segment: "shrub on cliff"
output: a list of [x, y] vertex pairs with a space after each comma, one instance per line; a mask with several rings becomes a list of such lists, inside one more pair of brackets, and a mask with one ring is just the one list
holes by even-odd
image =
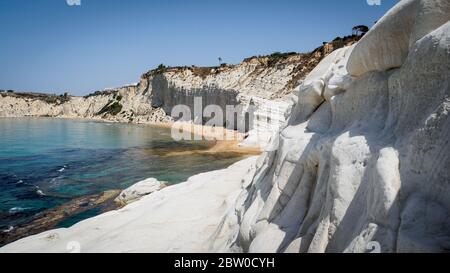
[[268, 65], [271, 66], [275, 65], [276, 64], [284, 59], [289, 57], [292, 56], [299, 54], [295, 52], [280, 53], [282, 52], [274, 52], [274, 53], [268, 56]]
[[113, 116], [117, 115], [118, 114], [122, 111], [123, 106], [118, 102], [111, 102], [111, 101], [103, 107], [97, 114], [98, 115], [109, 114]]
[[358, 35], [356, 36], [361, 35], [361, 36], [363, 35], [369, 31], [369, 27], [368, 27], [364, 25], [359, 25], [352, 28], [352, 34], [354, 35]]

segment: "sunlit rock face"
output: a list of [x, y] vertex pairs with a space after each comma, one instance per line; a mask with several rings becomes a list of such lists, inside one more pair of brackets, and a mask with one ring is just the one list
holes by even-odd
[[224, 224], [217, 230], [218, 236], [212, 240], [212, 251], [260, 252], [448, 252], [450, 245], [450, 146], [449, 142], [450, 128], [450, 15], [448, 1], [416, 1], [404, 0], [391, 10], [357, 45], [336, 51], [321, 62], [298, 89], [298, 102], [287, 125], [260, 159], [253, 181], [245, 186], [233, 210], [224, 219]]
[[114, 201], [120, 206], [124, 206], [130, 204], [139, 200], [144, 196], [148, 195], [161, 189], [162, 185], [161, 182], [154, 178], [151, 178], [144, 180], [137, 183], [122, 191], [119, 195]]
[[384, 16], [356, 46], [354, 52], [351, 56], [348, 62], [347, 68], [350, 74], [354, 76], [360, 76], [370, 71], [385, 71], [391, 69], [400, 67], [404, 63], [410, 52], [415, 46], [416, 42], [440, 26], [446, 23], [450, 18], [450, 2], [447, 0], [402, 0]]
[[[227, 169], [195, 176], [184, 183], [155, 192], [118, 211], [87, 220], [69, 229], [51, 231], [22, 240], [2, 248], [3, 252], [43, 250], [65, 252], [68, 241], [79, 240], [84, 251], [149, 252], [302, 252], [448, 252], [450, 248], [450, 117], [450, 42], [449, 1], [403, 0], [387, 13], [359, 43], [332, 52], [304, 78], [291, 97], [269, 103], [295, 104], [290, 116], [279, 110], [279, 116], [289, 116], [262, 156], [245, 160]], [[186, 68], [164, 79], [171, 90], [195, 90], [208, 81], [217, 90], [238, 90], [224, 83], [237, 84], [227, 80], [233, 78], [247, 79], [238, 73], [230, 78], [224, 76], [234, 74], [233, 69], [223, 68], [223, 82], [211, 71], [196, 71]], [[269, 108], [264, 102], [250, 99], [257, 94], [242, 87], [236, 101], [260, 105], [260, 117], [265, 116]], [[152, 75], [145, 75], [136, 89], [142, 100], [152, 104]], [[163, 97], [158, 107], [170, 106], [172, 101]], [[263, 92], [259, 92], [258, 99], [269, 99]], [[272, 85], [278, 87], [279, 80], [274, 76]], [[114, 111], [116, 107], [108, 107], [105, 111]], [[111, 99], [118, 100], [117, 94]], [[286, 94], [282, 91], [273, 94]]]
[[[267, 56], [257, 56], [249, 58], [236, 65], [222, 65], [218, 67], [160, 67], [144, 74], [138, 83], [122, 87], [98, 91], [85, 97], [59, 96], [36, 94], [0, 93], [0, 117], [15, 117], [34, 116], [98, 119], [119, 122], [144, 123], [169, 123], [179, 118], [178, 113], [172, 113], [174, 107], [180, 105], [187, 106], [191, 113], [182, 120], [194, 121], [199, 124], [206, 124], [210, 117], [202, 115], [207, 106], [214, 105], [219, 106], [223, 114], [223, 121], [213, 125], [249, 133], [250, 139], [244, 145], [260, 145], [264, 147], [270, 139], [286, 121], [293, 104], [291, 92], [323, 58], [339, 48], [357, 41], [360, 36], [350, 36], [336, 39], [309, 53], [277, 53]], [[227, 110], [227, 106], [235, 107], [237, 116], [234, 121], [227, 117], [235, 115]], [[248, 117], [248, 112], [256, 114]], [[196, 105], [196, 99], [201, 100]]]
[[46, 97], [43, 94], [39, 99], [33, 94], [9, 94], [5, 93], [0, 96], [0, 117], [50, 117], [99, 119], [119, 122], [150, 123], [165, 122], [169, 121], [162, 109], [152, 108], [150, 94], [145, 93], [147, 81], [143, 80], [138, 84], [94, 93], [84, 97], [69, 97], [65, 99], [57, 97], [53, 100], [51, 96]]

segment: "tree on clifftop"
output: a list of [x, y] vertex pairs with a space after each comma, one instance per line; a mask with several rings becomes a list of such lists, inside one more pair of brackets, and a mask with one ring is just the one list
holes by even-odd
[[364, 25], [359, 25], [352, 28], [352, 34], [355, 35], [363, 35], [369, 31], [369, 27], [368, 27]]

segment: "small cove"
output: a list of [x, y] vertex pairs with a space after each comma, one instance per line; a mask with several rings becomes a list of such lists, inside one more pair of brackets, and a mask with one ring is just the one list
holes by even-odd
[[[206, 141], [176, 141], [171, 138], [170, 129], [150, 126], [75, 120], [43, 118], [0, 118], [0, 229], [4, 234], [13, 227], [24, 225], [33, 220], [41, 213], [60, 207], [84, 196], [100, 194], [106, 191], [124, 189], [137, 182], [150, 177], [154, 177], [171, 185], [185, 181], [188, 177], [200, 173], [224, 168], [246, 157], [245, 154], [221, 152], [217, 153], [193, 153], [189, 151], [205, 151], [214, 146], [216, 142]], [[56, 227], [67, 227], [87, 218], [100, 214], [105, 210], [93, 208], [61, 220]]]

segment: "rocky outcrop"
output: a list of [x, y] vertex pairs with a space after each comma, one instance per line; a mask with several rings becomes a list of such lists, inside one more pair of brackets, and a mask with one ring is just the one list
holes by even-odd
[[3, 246], [7, 244], [18, 240], [22, 238], [43, 232], [47, 230], [53, 229], [59, 225], [63, 221], [71, 218], [93, 209], [103, 211], [112, 210], [117, 208], [113, 201], [117, 197], [121, 190], [109, 190], [102, 193], [79, 197], [69, 202], [53, 208], [45, 210], [34, 215], [31, 221], [8, 229], [0, 233], [0, 246]]
[[62, 102], [57, 100], [53, 101], [49, 101], [48, 97], [54, 97], [50, 95], [39, 94], [38, 96], [34, 95], [13, 94], [6, 93], [0, 94], [0, 117], [49, 117], [72, 118], [80, 118], [95, 119], [118, 122], [151, 123], [166, 122], [171, 121], [161, 109], [152, 108], [149, 96], [143, 93], [141, 89], [141, 84], [123, 87], [117, 89], [99, 92], [83, 97], [71, 97]]
[[[192, 115], [183, 120], [194, 121], [199, 124], [205, 124], [209, 118], [194, 115], [195, 98], [200, 98], [204, 110], [207, 105], [218, 105], [224, 113], [223, 126], [229, 129], [245, 132], [252, 130], [253, 143], [267, 143], [270, 136], [278, 130], [280, 124], [284, 124], [292, 105], [291, 98], [286, 98], [304, 77], [326, 56], [338, 48], [354, 43], [358, 40], [358, 35], [339, 38], [318, 48], [312, 52], [304, 54], [292, 53], [283, 54], [277, 53], [267, 56], [250, 57], [237, 65], [223, 65], [219, 67], [161, 67], [143, 74], [138, 84], [102, 91], [83, 97], [57, 96], [40, 94], [0, 93], [0, 117], [22, 117], [26, 116], [41, 117], [81, 118], [96, 119], [117, 122], [146, 123], [169, 123], [177, 119], [170, 116], [174, 106], [182, 104], [190, 107]], [[236, 111], [237, 117], [242, 124], [233, 121], [226, 116], [226, 105], [239, 106]], [[250, 107], [257, 113], [252, 120], [245, 116]], [[262, 124], [263, 128], [253, 128], [252, 124]], [[261, 141], [256, 140], [260, 135]]]
[[171, 186], [143, 197], [139, 200], [119, 210], [109, 212], [81, 222], [67, 229], [60, 229], [48, 231], [31, 237], [25, 238], [0, 249], [0, 253], [11, 252], [45, 252], [49, 253], [62, 252], [74, 252], [73, 245], [77, 246], [77, 251], [85, 253], [98, 252], [159, 252], [163, 253], [172, 252], [206, 252], [210, 249], [209, 238], [215, 237], [215, 229], [225, 214], [233, 207], [245, 181], [251, 179], [254, 175], [256, 157], [251, 157], [235, 164], [226, 169], [197, 175], [190, 178], [187, 182]]
[[450, 3], [446, 0], [403, 0], [386, 14], [371, 30], [361, 42], [359, 42], [349, 60], [347, 68], [352, 76], [360, 76], [370, 71], [387, 71], [387, 70], [400, 67], [405, 61], [409, 53], [414, 47], [416, 42], [433, 30], [445, 23], [450, 19]]
[[[273, 136], [278, 133], [280, 129], [285, 125], [288, 119], [295, 101], [294, 96], [287, 96], [283, 99], [271, 100], [245, 96], [240, 96], [239, 100], [243, 108], [243, 113], [251, 113], [251, 121], [249, 124], [250, 129], [245, 140], [240, 143], [240, 146], [260, 147], [263, 148], [269, 144]], [[246, 120], [242, 116], [241, 120]]]
[[[405, 0], [392, 9], [357, 45], [339, 50], [326, 58], [308, 77], [298, 91], [298, 103], [287, 126], [261, 159], [255, 176], [238, 198], [235, 208], [222, 222], [235, 224], [224, 225], [217, 231], [220, 236], [213, 240], [215, 251], [260, 252], [370, 252], [374, 246], [383, 252], [448, 252], [450, 244], [450, 171], [449, 117], [450, 101], [450, 27], [449, 1]], [[418, 39], [410, 46], [411, 38]], [[398, 30], [405, 33], [397, 35]]]
[[122, 191], [116, 199], [114, 200], [118, 205], [123, 206], [134, 202], [142, 198], [143, 196], [148, 195], [161, 189], [163, 185], [157, 179], [153, 178], [148, 179], [144, 180], [137, 183]]
[[[53, 251], [64, 251], [68, 242], [78, 240], [85, 251], [160, 251], [183, 252], [192, 251], [239, 252], [450, 252], [450, 145], [448, 136], [450, 132], [450, 29], [448, 1], [403, 0], [386, 15], [358, 44], [335, 51], [324, 59], [294, 91], [296, 104], [287, 123], [261, 157], [248, 159], [225, 170], [195, 176], [186, 183], [158, 191], [120, 210], [85, 221], [69, 229], [52, 231], [18, 241], [3, 248], [2, 252]], [[404, 27], [401, 35], [395, 31], [399, 27]]]

